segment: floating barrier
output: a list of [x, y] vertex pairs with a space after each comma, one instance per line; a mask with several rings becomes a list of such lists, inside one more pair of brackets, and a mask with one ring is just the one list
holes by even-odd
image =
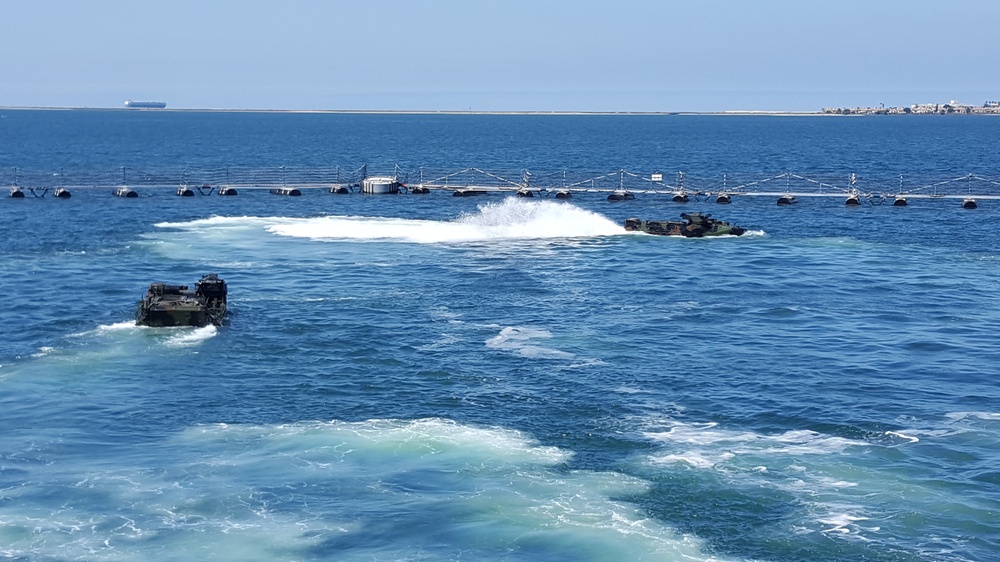
[[[894, 206], [904, 207], [915, 201], [950, 199], [961, 201], [964, 207], [979, 206], [983, 200], [1000, 200], [1000, 179], [968, 174], [939, 181], [906, 182], [899, 176], [897, 188], [888, 187], [889, 180], [884, 176], [872, 179], [852, 174], [835, 179], [786, 173], [763, 177], [744, 174], [725, 174], [718, 178], [691, 176], [679, 171], [674, 181], [662, 173], [642, 174], [619, 169], [599, 176], [578, 172], [531, 173], [525, 170], [494, 172], [473, 168], [444, 173], [423, 168], [407, 172], [396, 166], [392, 174], [369, 174], [367, 165], [350, 172], [340, 168], [298, 168], [285, 166], [270, 169], [246, 168], [151, 170], [122, 167], [116, 170], [72, 172], [30, 171], [14, 168], [10, 197], [18, 198], [29, 190], [36, 197], [42, 197], [50, 189], [74, 190], [107, 188], [120, 197], [136, 197], [135, 189], [150, 190], [168, 189], [180, 196], [190, 196], [189, 191], [210, 195], [217, 184], [219, 195], [234, 195], [239, 190], [267, 190], [275, 194], [289, 196], [301, 195], [306, 189], [321, 189], [337, 195], [395, 193], [426, 194], [436, 190], [450, 192], [459, 198], [495, 193], [525, 197], [566, 199], [583, 193], [601, 193], [610, 201], [624, 201], [646, 196], [667, 197], [676, 202], [713, 200], [718, 204], [731, 204], [736, 197], [764, 196], [777, 198], [779, 205], [788, 205], [806, 197], [837, 197], [848, 206], [879, 205], [890, 200]], [[24, 182], [35, 187], [21, 189]], [[864, 189], [869, 183], [874, 189]]]
[[195, 195], [195, 191], [185, 186], [181, 186], [177, 188], [176, 195], [183, 197], [192, 197]]
[[[9, 189], [9, 197], [19, 199], [27, 197], [23, 189], [19, 186], [14, 185]], [[31, 194], [36, 198], [42, 198], [48, 193], [49, 189], [48, 187], [41, 188], [33, 187], [29, 187]], [[66, 188], [56, 188], [53, 195], [57, 198], [68, 198], [72, 195]]]

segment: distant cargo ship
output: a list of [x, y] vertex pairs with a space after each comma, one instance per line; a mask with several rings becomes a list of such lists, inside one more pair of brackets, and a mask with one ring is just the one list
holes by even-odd
[[166, 103], [158, 101], [136, 101], [128, 100], [124, 103], [126, 108], [156, 108], [161, 109], [166, 107]]

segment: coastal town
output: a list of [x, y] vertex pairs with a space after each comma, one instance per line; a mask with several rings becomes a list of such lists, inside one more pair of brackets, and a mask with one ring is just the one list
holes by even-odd
[[851, 115], [888, 114], [896, 115], [909, 114], [1000, 114], [1000, 101], [988, 101], [979, 106], [970, 105], [951, 100], [950, 102], [941, 104], [937, 103], [930, 103], [916, 104], [906, 107], [885, 107], [883, 103], [876, 107], [857, 107], [823, 108], [821, 113], [828, 114]]

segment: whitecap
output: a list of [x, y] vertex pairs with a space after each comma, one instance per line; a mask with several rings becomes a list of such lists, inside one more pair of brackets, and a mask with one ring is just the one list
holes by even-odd
[[[578, 369], [594, 367], [604, 366], [608, 363], [600, 359], [591, 358], [589, 359], [584, 359], [578, 362], [569, 364], [564, 367], [560, 367], [563, 369]], [[571, 356], [573, 355], [569, 354]]]
[[691, 451], [686, 453], [670, 454], [651, 457], [650, 462], [654, 464], [685, 464], [698, 469], [710, 469], [735, 457], [734, 453], [723, 452], [712, 454], [705, 452], [699, 452]]
[[815, 478], [815, 483], [822, 487], [836, 489], [853, 488], [859, 486], [859, 483], [850, 481], [837, 479], [831, 477], [821, 476]]
[[910, 443], [915, 443], [919, 442], [919, 438], [914, 436], [904, 434], [900, 432], [892, 431], [886, 431], [885, 435], [890, 437], [894, 437], [908, 441]]
[[858, 516], [852, 515], [848, 513], [835, 513], [818, 520], [819, 523], [830, 526], [821, 532], [826, 533], [837, 533], [848, 534], [857, 531], [856, 523], [860, 521], [865, 521], [869, 519], [868, 517]]
[[777, 457], [819, 456], [842, 453], [850, 447], [869, 446], [866, 442], [821, 434], [810, 430], [794, 430], [772, 435], [763, 434], [750, 431], [738, 431], [719, 428], [715, 422], [684, 423], [672, 420], [657, 422], [658, 426], [666, 423], [669, 427], [666, 431], [647, 431], [642, 434], [645, 438], [659, 442], [669, 450], [665, 453], [651, 455], [651, 462], [662, 464], [663, 460], [697, 459], [688, 463], [695, 467], [710, 469], [719, 464], [719, 459], [727, 461], [745, 459], [752, 461], [764, 458], [772, 461]]
[[504, 327], [498, 335], [486, 340], [485, 345], [489, 348], [508, 351], [524, 357], [535, 358], [571, 358], [574, 354], [554, 349], [542, 347], [528, 343], [532, 340], [552, 338], [552, 334], [545, 330], [527, 327]]
[[960, 421], [969, 418], [973, 418], [985, 421], [996, 421], [1000, 420], [1000, 413], [982, 412], [952, 412], [946, 414], [946, 417], [954, 421]]
[[638, 388], [625, 386], [622, 386], [615, 389], [615, 391], [624, 394], [637, 394], [645, 392]]

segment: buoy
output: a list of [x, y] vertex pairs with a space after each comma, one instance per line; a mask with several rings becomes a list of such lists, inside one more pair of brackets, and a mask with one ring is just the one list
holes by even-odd
[[226, 186], [227, 187], [220, 187], [217, 193], [221, 196], [234, 196], [238, 194], [238, 192], [235, 188]]
[[179, 186], [176, 192], [176, 196], [187, 197], [193, 197], [195, 194], [193, 190], [185, 186]]
[[330, 187], [330, 193], [336, 194], [343, 195], [349, 194], [350, 192], [348, 188], [344, 186], [340, 186], [336, 187]]
[[617, 190], [608, 195], [607, 200], [612, 201], [635, 200], [635, 196], [631, 193], [627, 191], [621, 190]]
[[71, 193], [68, 189], [64, 188], [57, 188], [54, 192], [54, 197], [59, 198], [71, 198]]
[[428, 194], [430, 193], [430, 189], [426, 187], [418, 187], [420, 186], [410, 189], [411, 193], [416, 194]]
[[672, 201], [678, 203], [686, 203], [689, 199], [685, 193], [681, 192], [679, 193], [675, 193], [672, 198]]
[[134, 191], [127, 187], [119, 187], [113, 194], [118, 197], [131, 198], [138, 198], [138, 192]]
[[301, 196], [301, 191], [296, 188], [277, 188], [269, 190], [271, 194], [289, 196]]
[[725, 193], [720, 193], [716, 198], [716, 203], [721, 204], [731, 204], [731, 198], [729, 194]]
[[25, 196], [24, 192], [20, 188], [15, 186], [10, 188], [9, 195], [12, 198], [24, 198]]
[[853, 194], [846, 197], [845, 204], [848, 206], [860, 206], [860, 200], [858, 196]]
[[520, 189], [516, 192], [516, 196], [521, 197], [534, 197], [534, 193], [531, 190], [527, 189]]
[[797, 203], [797, 201], [795, 197], [791, 195], [782, 195], [777, 201], [777, 206], [784, 206], [791, 205]]
[[901, 196], [896, 196], [893, 201], [893, 206], [902, 207], [907, 206], [908, 203], [906, 198]]
[[555, 197], [557, 199], [569, 199], [572, 197], [572, 193], [568, 190], [560, 190], [556, 192]]
[[968, 198], [963, 200], [962, 204], [962, 208], [967, 209], [977, 209], [977, 203], [974, 199]]

